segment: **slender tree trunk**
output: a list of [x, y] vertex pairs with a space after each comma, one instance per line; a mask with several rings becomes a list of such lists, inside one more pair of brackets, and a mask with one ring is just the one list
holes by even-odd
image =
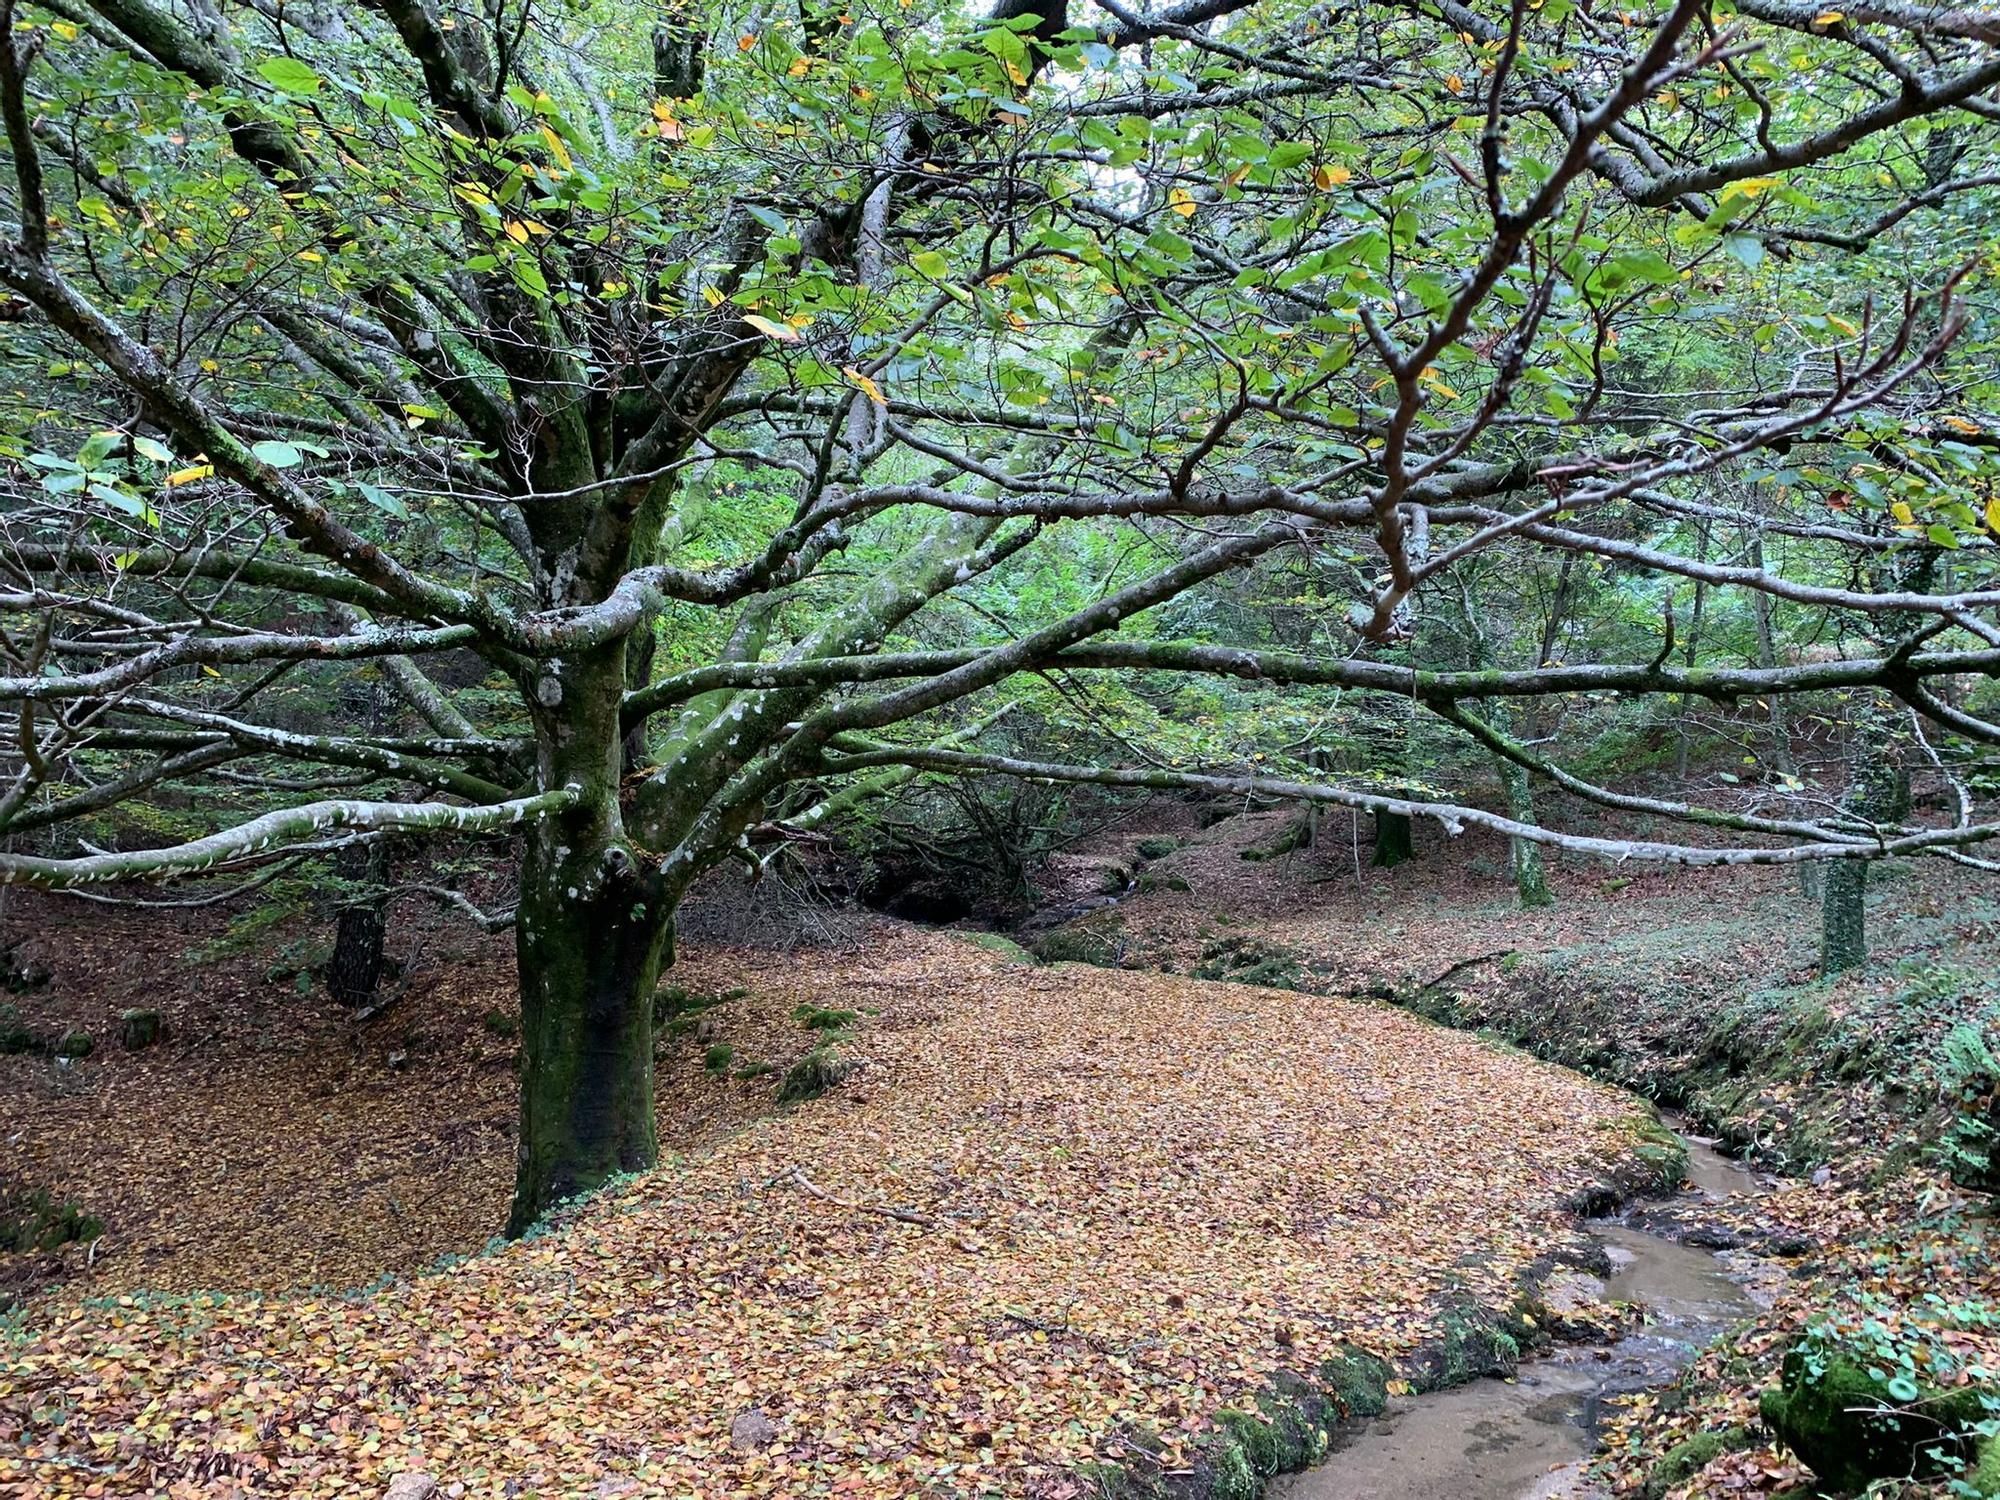
[[1822, 881], [1822, 974], [1831, 975], [1858, 967], [1866, 960], [1865, 899], [1868, 862], [1861, 860], [1831, 861]]
[[[1551, 906], [1554, 899], [1546, 881], [1541, 846], [1531, 841], [1517, 837], [1510, 840], [1510, 861], [1521, 906], [1525, 909], [1536, 909]], [[1502, 757], [1496, 757], [1496, 764], [1507, 798], [1509, 815], [1519, 822], [1532, 824], [1535, 820], [1535, 811], [1530, 783], [1525, 768]]]
[[[1897, 761], [1894, 739], [1874, 711], [1863, 710], [1851, 725], [1848, 755], [1851, 782], [1843, 806], [1856, 817], [1872, 822], [1889, 822], [1903, 817], [1908, 812], [1910, 796], [1908, 773]], [[1867, 958], [1865, 901], [1869, 861], [1857, 859], [1831, 861], [1823, 879], [1822, 914], [1822, 975], [1831, 975], [1861, 966]]]
[[628, 843], [618, 800], [621, 750], [617, 710], [625, 679], [623, 646], [615, 646], [545, 675], [534, 687], [539, 755], [544, 786], [577, 785], [585, 797], [570, 813], [541, 819], [527, 833], [516, 928], [523, 1023], [519, 1160], [508, 1234], [516, 1237], [560, 1202], [595, 1188], [613, 1174], [649, 1168], [658, 1158], [654, 1119], [651, 996], [671, 947], [673, 899], [654, 870]]

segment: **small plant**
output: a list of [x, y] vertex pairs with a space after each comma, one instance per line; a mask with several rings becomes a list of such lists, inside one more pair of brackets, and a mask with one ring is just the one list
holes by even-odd
[[777, 1071], [774, 1064], [765, 1059], [744, 1064], [737, 1069], [734, 1075], [738, 1080], [749, 1080], [767, 1076]]
[[704, 1055], [704, 1064], [708, 1073], [717, 1076], [727, 1073], [734, 1058], [734, 1048], [730, 1043], [719, 1042], [709, 1046]]
[[520, 1031], [520, 1021], [511, 1013], [499, 1007], [494, 1007], [487, 1010], [482, 1017], [482, 1024], [485, 1030], [496, 1037], [503, 1039], [511, 1039], [517, 1037]]
[[858, 1012], [849, 1009], [823, 1008], [802, 1004], [794, 1010], [794, 1018], [808, 1029], [828, 1033], [835, 1032], [843, 1029], [858, 1017]]
[[103, 1232], [102, 1222], [82, 1212], [75, 1205], [57, 1202], [45, 1188], [24, 1192], [0, 1191], [0, 1251], [19, 1253], [31, 1251], [53, 1252], [66, 1243], [92, 1241]]
[[1956, 1112], [1951, 1125], [1944, 1133], [1939, 1145], [1940, 1158], [1954, 1180], [1965, 1186], [1988, 1191], [2000, 1190], [2000, 1065], [1980, 1028], [1963, 1023], [1951, 1029], [1940, 1042], [1939, 1073], [1943, 1093]]

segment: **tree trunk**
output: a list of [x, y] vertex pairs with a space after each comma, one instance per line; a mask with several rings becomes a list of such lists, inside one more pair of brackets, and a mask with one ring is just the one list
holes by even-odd
[[[1536, 909], [1551, 906], [1554, 899], [1546, 881], [1540, 844], [1518, 837], [1510, 839], [1510, 861], [1522, 909]], [[1509, 815], [1518, 822], [1534, 823], [1535, 815], [1531, 788], [1525, 767], [1496, 756], [1497, 767], [1506, 793]]]
[[1375, 813], [1375, 841], [1372, 865], [1379, 868], [1391, 868], [1412, 858], [1414, 853], [1411, 818], [1406, 814], [1383, 810]]
[[536, 683], [538, 752], [543, 786], [577, 786], [585, 796], [567, 813], [541, 818], [527, 832], [515, 926], [522, 1009], [521, 1103], [517, 1179], [507, 1233], [517, 1237], [559, 1203], [596, 1188], [614, 1174], [645, 1169], [658, 1159], [654, 1117], [651, 1000], [663, 959], [670, 953], [674, 901], [658, 874], [628, 843], [618, 798], [621, 751], [618, 710], [625, 679], [623, 646], [582, 659]]
[[1831, 975], [1858, 967], [1866, 960], [1865, 909], [1867, 862], [1859, 859], [1831, 861], [1822, 881], [1822, 975]]
[[327, 989], [338, 1003], [355, 1010], [373, 1003], [383, 970], [387, 904], [386, 887], [390, 871], [388, 839], [379, 837], [367, 843], [351, 843], [340, 848], [335, 857], [335, 870], [343, 881], [364, 887], [338, 913], [334, 944], [327, 968]]
[[[1843, 806], [1851, 814], [1870, 823], [1886, 823], [1904, 817], [1910, 806], [1910, 785], [1907, 771], [1897, 762], [1894, 738], [1875, 713], [1864, 709], [1850, 725], [1848, 755], [1850, 782]], [[1867, 957], [1865, 900], [1869, 861], [1857, 859], [1831, 860], [1822, 882], [1822, 975], [1831, 975], [1861, 966]]]

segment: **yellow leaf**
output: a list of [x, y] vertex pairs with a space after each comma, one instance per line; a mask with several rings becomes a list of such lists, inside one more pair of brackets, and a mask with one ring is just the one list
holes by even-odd
[[759, 332], [776, 341], [786, 343], [796, 343], [800, 341], [800, 335], [795, 329], [755, 314], [745, 314], [744, 321]]
[[1448, 89], [1455, 95], [1462, 94], [1465, 86], [1460, 75], [1454, 73], [1448, 76], [1445, 81]]
[[811, 60], [803, 55], [793, 61], [788, 69], [788, 76], [798, 78], [806, 76], [810, 70]]
[[704, 286], [702, 290], [702, 295], [707, 304], [712, 307], [719, 306], [724, 300], [722, 295], [716, 288]]
[[1909, 526], [1914, 524], [1914, 515], [1911, 507], [1906, 501], [1896, 501], [1890, 506], [1892, 516], [1899, 525]]
[[175, 487], [195, 482], [209, 477], [214, 473], [212, 465], [204, 463], [181, 469], [167, 476], [164, 482], [168, 487]]
[[1019, 87], [1025, 87], [1028, 81], [1025, 74], [1016, 62], [1007, 58], [1003, 63], [1004, 70], [1012, 83]]
[[1192, 217], [1197, 210], [1197, 204], [1192, 194], [1185, 188], [1177, 187], [1169, 193], [1169, 204], [1173, 211], [1184, 218]]
[[651, 109], [653, 116], [660, 121], [669, 121], [674, 118], [671, 104], [663, 99], [655, 99], [652, 104]]
[[1845, 13], [1835, 10], [1830, 10], [1820, 14], [1814, 18], [1813, 25], [1817, 27], [1828, 27], [1839, 23], [1845, 20]]
[[503, 227], [508, 237], [519, 243], [525, 244], [530, 236], [527, 226], [519, 220], [508, 220]]
[[2000, 536], [2000, 498], [1989, 499], [1985, 507], [1984, 516], [1985, 523], [1988, 529]]
[[1975, 423], [1963, 418], [1955, 416], [1947, 416], [1943, 420], [1946, 425], [1961, 433], [1969, 435], [1978, 435], [1982, 429]]
[[1316, 186], [1323, 191], [1348, 182], [1352, 175], [1350, 169], [1340, 165], [1323, 165], [1314, 170], [1313, 179]]
[[867, 395], [875, 404], [886, 408], [886, 398], [879, 386], [873, 379], [851, 366], [842, 367], [842, 374], [851, 383]]
[[549, 125], [545, 124], [540, 127], [540, 133], [561, 168], [567, 171], [572, 167], [572, 158], [560, 136]]

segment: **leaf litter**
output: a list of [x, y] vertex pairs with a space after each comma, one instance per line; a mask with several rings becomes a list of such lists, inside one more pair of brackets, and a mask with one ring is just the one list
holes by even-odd
[[[1157, 1434], [1167, 1466], [1188, 1461], [1217, 1411], [1354, 1343], [1393, 1357], [1427, 1338], [1442, 1296], [1504, 1304], [1520, 1269], [1573, 1230], [1564, 1204], [1630, 1144], [1636, 1105], [1615, 1091], [1380, 1006], [1157, 975], [1015, 965], [948, 935], [882, 927], [865, 957], [712, 953], [673, 974], [675, 983], [730, 977], [756, 990], [716, 1012], [720, 1034], [748, 1057], [813, 1045], [793, 1018], [801, 1006], [862, 1012], [843, 1048], [855, 1069], [833, 1093], [788, 1111], [710, 1122], [690, 1151], [573, 1208], [528, 1240], [362, 1294], [144, 1296], [41, 1306], [0, 1353], [0, 1486], [25, 1495], [380, 1496], [395, 1477], [420, 1472], [469, 1495], [876, 1496], [1055, 1493], [1080, 1462], [1118, 1457], [1122, 1432]], [[770, 1080], [707, 1085], [754, 1095]]]

